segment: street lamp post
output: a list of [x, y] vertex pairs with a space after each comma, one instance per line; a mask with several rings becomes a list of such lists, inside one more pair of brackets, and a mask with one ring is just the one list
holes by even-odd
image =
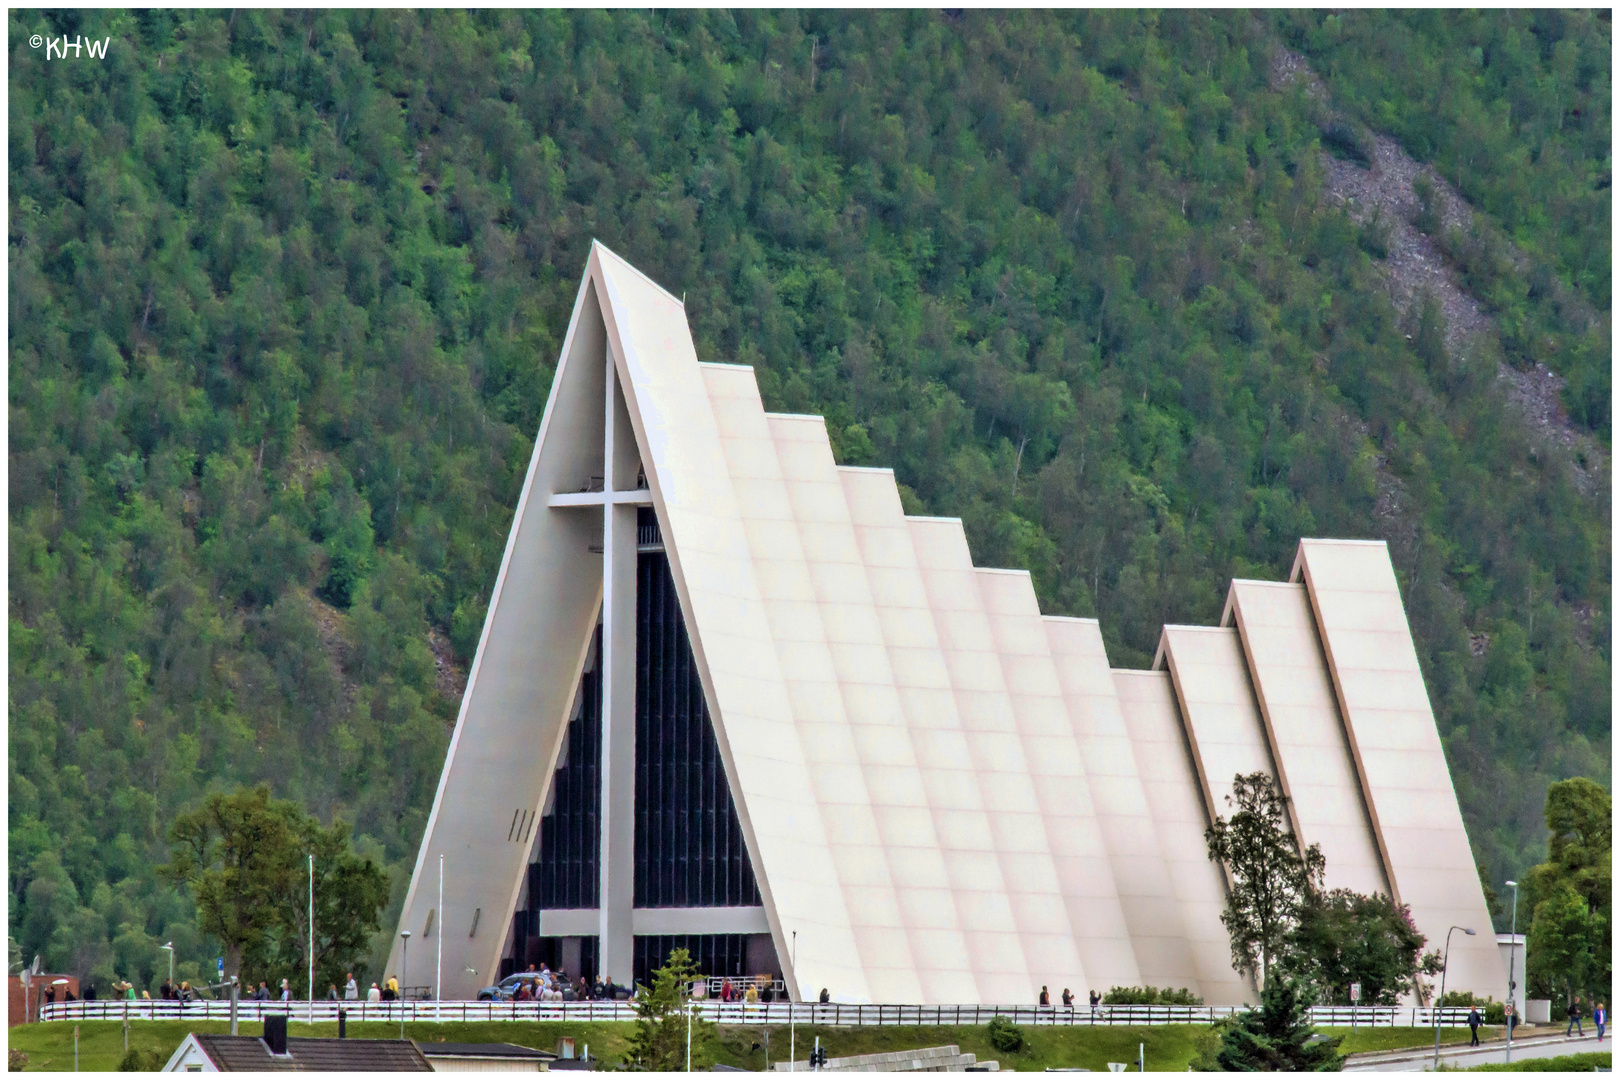
[[1475, 929], [1456, 926], [1452, 926], [1448, 931], [1442, 971], [1442, 980], [1439, 997], [1436, 1002], [1434, 1013], [1435, 1029], [1435, 1043], [1434, 1064], [1437, 1069], [1439, 1065], [1441, 1017], [1440, 1009], [1445, 995], [1445, 981], [1449, 963], [1449, 941], [1451, 933], [1459, 929], [1469, 936], [1475, 936]]
[[1513, 888], [1512, 921], [1510, 925], [1510, 960], [1508, 972], [1509, 976], [1506, 1051], [1506, 1062], [1511, 1064], [1511, 1053], [1514, 1023], [1517, 1016], [1516, 1007], [1516, 916], [1518, 885], [1517, 881], [1508, 881], [1505, 883]]
[[171, 941], [159, 947], [160, 949], [165, 950], [169, 953], [169, 982], [171, 994], [174, 992], [173, 984], [174, 978], [174, 948]]
[[403, 929], [400, 933], [400, 941], [404, 942], [400, 948], [400, 1038], [405, 1038], [405, 987], [410, 981], [410, 931]]
[[309, 877], [309, 891], [308, 914], [309, 918], [308, 933], [308, 995], [309, 1005], [308, 1010], [309, 1023], [313, 1026], [313, 1001], [314, 927], [314, 891], [313, 868], [313, 853], [308, 855]]
[[792, 933], [791, 963], [793, 968], [792, 982], [789, 986], [790, 1034], [790, 1043], [789, 1070], [796, 1070], [795, 1048], [796, 1044], [796, 1033], [795, 1029], [796, 1011], [794, 1007], [796, 1003], [796, 986], [799, 977], [796, 964], [796, 929]]

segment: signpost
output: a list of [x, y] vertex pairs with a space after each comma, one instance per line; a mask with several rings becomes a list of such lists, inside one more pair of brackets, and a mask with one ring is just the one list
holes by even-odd
[[1356, 1031], [1357, 1023], [1357, 1006], [1361, 998], [1361, 984], [1357, 982], [1350, 983], [1350, 999], [1352, 1006], [1352, 1029], [1353, 1035]]

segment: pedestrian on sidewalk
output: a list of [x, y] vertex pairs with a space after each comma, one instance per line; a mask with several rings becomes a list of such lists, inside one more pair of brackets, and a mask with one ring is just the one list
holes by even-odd
[[1582, 1013], [1580, 1006], [1580, 999], [1577, 995], [1571, 1000], [1566, 1013], [1568, 1020], [1566, 1028], [1566, 1038], [1572, 1030], [1584, 1038], [1584, 1030], [1581, 1025]]
[[1482, 1019], [1476, 1006], [1471, 1008], [1467, 1021], [1471, 1031], [1471, 1047], [1481, 1045], [1478, 1033]]
[[1597, 1037], [1599, 1042], [1603, 1041], [1607, 1020], [1608, 1018], [1606, 1008], [1602, 1002], [1598, 1002], [1594, 1010], [1593, 1017], [1597, 1032]]

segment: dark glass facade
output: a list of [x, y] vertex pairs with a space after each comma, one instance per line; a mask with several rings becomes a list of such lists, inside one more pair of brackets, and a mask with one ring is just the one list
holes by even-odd
[[[656, 518], [645, 508], [638, 515], [636, 662], [636, 770], [633, 903], [637, 908], [759, 906], [761, 899], [744, 842]], [[582, 678], [582, 707], [569, 724], [566, 746], [558, 762], [550, 804], [541, 820], [538, 856], [528, 869], [525, 905], [513, 915], [513, 948], [502, 964], [503, 974], [545, 961], [556, 969], [562, 957], [562, 938], [542, 937], [541, 910], [594, 908], [599, 905], [599, 872], [602, 733], [599, 626], [591, 665]], [[637, 936], [634, 948], [635, 979], [646, 981], [674, 947], [688, 948], [705, 974], [742, 975], [747, 962], [748, 935]], [[598, 952], [596, 937], [580, 938], [579, 973], [594, 979]]]
[[660, 550], [638, 556], [637, 635], [635, 854], [634, 904], [637, 908], [756, 906], [761, 902], [716, 740], [666, 555]]
[[672, 950], [679, 948], [687, 949], [701, 974], [708, 976], [741, 976], [745, 974], [748, 935], [675, 935], [639, 936], [634, 939], [634, 978], [640, 984], [651, 985], [653, 971], [663, 966]]
[[600, 631], [598, 627], [592, 667], [582, 678], [583, 707], [569, 725], [567, 740], [553, 780], [554, 795], [549, 811], [542, 818], [538, 859], [530, 867], [528, 894], [532, 910], [598, 907], [599, 884], [602, 719], [601, 712]]

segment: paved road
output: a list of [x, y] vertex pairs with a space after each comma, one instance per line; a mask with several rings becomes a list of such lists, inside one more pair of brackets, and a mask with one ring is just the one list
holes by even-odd
[[[1613, 1033], [1609, 1031], [1601, 1044], [1596, 1041], [1595, 1032], [1589, 1030], [1585, 1038], [1581, 1037], [1514, 1040], [1513, 1061], [1589, 1052], [1613, 1051]], [[1426, 1071], [1432, 1068], [1432, 1049], [1426, 1054], [1405, 1053], [1398, 1055], [1382, 1055], [1354, 1060], [1346, 1065], [1345, 1071]], [[1499, 1040], [1473, 1051], [1466, 1047], [1442, 1046], [1441, 1063], [1451, 1066], [1465, 1068], [1485, 1064], [1500, 1063], [1505, 1060], [1505, 1044]]]

